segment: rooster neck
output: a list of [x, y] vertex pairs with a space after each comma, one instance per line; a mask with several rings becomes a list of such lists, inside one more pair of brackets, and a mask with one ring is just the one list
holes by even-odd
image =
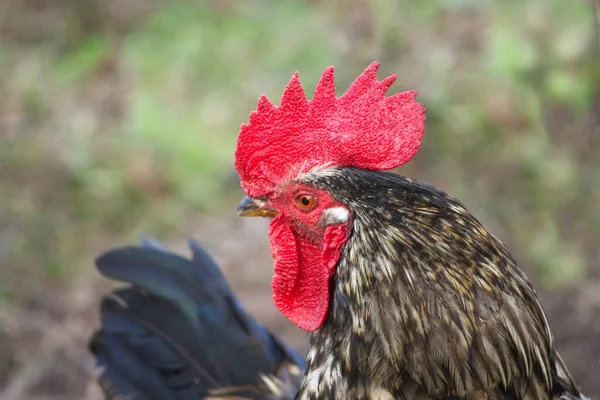
[[352, 232], [342, 251], [335, 275], [331, 278], [330, 301], [327, 317], [320, 329], [311, 335], [305, 375], [298, 399], [341, 399], [352, 398], [368, 400], [376, 393], [383, 398], [444, 398], [449, 394], [460, 397], [483, 390], [487, 393], [498, 382], [514, 381], [516, 385], [528, 385], [532, 398], [545, 398], [551, 389], [555, 369], [553, 340], [544, 315], [533, 289], [503, 245], [483, 228], [481, 224], [459, 203], [444, 193], [425, 184], [393, 174], [344, 168], [318, 172], [305, 180], [317, 187], [326, 189], [353, 212]]
[[317, 173], [309, 182], [318, 187], [329, 188], [332, 195], [352, 210], [354, 216], [351, 235], [344, 248], [334, 276], [330, 282], [330, 299], [328, 315], [322, 327], [311, 335], [305, 380], [298, 399], [327, 398], [348, 398], [369, 399], [373, 393], [393, 393], [387, 390], [391, 380], [403, 374], [403, 352], [406, 346], [397, 343], [416, 343], [426, 335], [422, 319], [416, 314], [426, 305], [420, 284], [440, 272], [418, 267], [424, 262], [422, 256], [433, 250], [432, 254], [448, 251], [439, 240], [440, 249], [432, 249], [436, 242], [435, 231], [423, 232], [423, 228], [432, 227], [431, 221], [424, 221], [418, 218], [430, 219], [436, 210], [448, 207], [450, 199], [446, 195], [427, 185], [396, 175], [348, 169], [341, 169]]
[[[418, 294], [412, 288], [412, 283], [418, 277], [408, 270], [400, 277], [397, 260], [387, 258], [385, 249], [389, 244], [379, 239], [386, 237], [383, 230], [371, 227], [358, 218], [354, 223], [354, 232], [344, 250], [335, 275], [330, 282], [330, 305], [327, 317], [321, 329], [311, 334], [305, 378], [299, 399], [327, 398], [338, 399], [353, 398], [367, 400], [373, 398], [386, 400], [398, 398], [387, 387], [391, 378], [400, 373], [397, 362], [389, 357], [395, 352], [389, 346], [394, 339], [388, 335], [395, 329], [395, 335], [412, 335], [410, 317], [411, 307], [417, 303]], [[385, 312], [405, 314], [403, 324], [387, 325]]]

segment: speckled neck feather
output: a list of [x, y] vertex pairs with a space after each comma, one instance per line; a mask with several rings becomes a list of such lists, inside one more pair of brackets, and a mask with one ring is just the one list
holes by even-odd
[[332, 279], [331, 306], [322, 328], [311, 335], [305, 378], [298, 399], [372, 399], [375, 392], [383, 399], [558, 399], [561, 394], [581, 395], [555, 349], [547, 321], [531, 285], [502, 244], [493, 236], [457, 201], [431, 186], [394, 174], [343, 168], [317, 172], [305, 180], [318, 188], [326, 188], [351, 209], [354, 215], [351, 235], [342, 251], [336, 274]]

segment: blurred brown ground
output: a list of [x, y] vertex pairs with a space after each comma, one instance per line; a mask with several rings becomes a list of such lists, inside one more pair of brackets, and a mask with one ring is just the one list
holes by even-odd
[[245, 307], [263, 323], [300, 350], [306, 349], [305, 335], [284, 319], [272, 304], [270, 283], [272, 261], [269, 255], [266, 221], [236, 220], [235, 207], [242, 194], [231, 162], [237, 129], [254, 105], [259, 93], [265, 92], [276, 101], [293, 71], [298, 69], [309, 94], [325, 66], [335, 64], [339, 93], [373, 58], [382, 61], [381, 74], [398, 73], [397, 90], [417, 89], [428, 110], [426, 138], [417, 158], [399, 171], [442, 188], [461, 200], [491, 231], [507, 244], [534, 282], [550, 320], [559, 349], [586, 394], [600, 399], [600, 74], [592, 2], [548, 0], [502, 1], [437, 0], [429, 2], [382, 0], [242, 1], [78, 0], [0, 0], [0, 400], [101, 399], [85, 342], [97, 323], [97, 303], [112, 284], [96, 276], [92, 257], [111, 246], [135, 243], [143, 232], [153, 235], [173, 249], [184, 252], [187, 235], [200, 240], [215, 255]]

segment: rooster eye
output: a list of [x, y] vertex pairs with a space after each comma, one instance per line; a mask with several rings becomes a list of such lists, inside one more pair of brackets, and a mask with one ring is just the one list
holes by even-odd
[[299, 208], [306, 210], [312, 208], [315, 202], [314, 197], [310, 195], [302, 194], [303, 195], [298, 195], [296, 198], [296, 202]]

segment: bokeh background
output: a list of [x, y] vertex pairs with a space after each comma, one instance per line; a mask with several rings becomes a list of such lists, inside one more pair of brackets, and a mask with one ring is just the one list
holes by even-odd
[[496, 235], [504, 241], [533, 280], [549, 316], [559, 348], [575, 376], [589, 395], [600, 396], [600, 69], [593, 3], [585, 0], [429, 0], [239, 0], [185, 1], [133, 0], [1, 0], [0, 5], [0, 400], [102, 399], [94, 380], [94, 366], [86, 351], [87, 337], [97, 325], [97, 300], [113, 285], [97, 277], [92, 257], [111, 246], [135, 243], [143, 232], [154, 236], [176, 250], [184, 252], [187, 235], [201, 240], [218, 259], [243, 303], [256, 317], [299, 349], [305, 349], [307, 337], [278, 314], [271, 301], [270, 282], [272, 263], [269, 255], [266, 221], [235, 219], [235, 207], [243, 195], [232, 163], [236, 134], [262, 91], [276, 101], [293, 72], [297, 70], [309, 94], [326, 65], [335, 65], [339, 94], [374, 58], [382, 62], [380, 75], [399, 74], [392, 91], [416, 89], [428, 109], [427, 132], [420, 152], [400, 173], [422, 179], [458, 197]]

